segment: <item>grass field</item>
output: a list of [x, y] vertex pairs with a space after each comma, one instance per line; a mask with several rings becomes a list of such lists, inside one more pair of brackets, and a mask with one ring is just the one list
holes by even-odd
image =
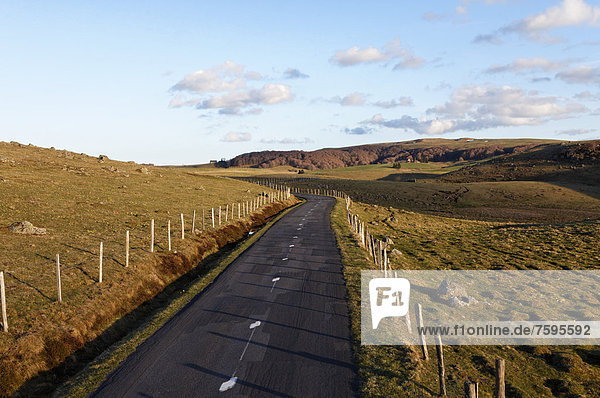
[[[582, 269], [597, 268], [600, 264], [600, 220], [551, 225], [546, 223], [536, 225], [456, 219], [416, 213], [385, 207], [355, 203], [351, 209], [364, 221], [369, 221], [369, 230], [379, 238], [391, 237], [394, 242], [392, 247], [403, 253], [398, 257], [391, 257], [391, 267], [397, 269]], [[597, 347], [529, 346], [445, 346], [445, 358], [448, 389], [451, 396], [461, 396], [464, 381], [479, 381], [481, 396], [491, 396], [493, 392], [494, 360], [500, 357], [506, 359], [507, 397], [549, 397], [553, 396], [586, 397], [600, 396], [600, 351]], [[332, 222], [341, 249], [348, 287], [355, 351], [360, 368], [361, 392], [366, 396], [436, 396], [438, 389], [436, 360], [422, 361], [414, 348], [399, 346], [360, 346], [360, 271], [374, 268], [363, 249], [358, 246], [345, 219], [345, 206], [340, 200], [332, 213]]]
[[368, 180], [388, 180], [393, 181], [414, 178], [427, 178], [425, 177], [433, 178], [439, 175], [460, 169], [464, 163], [462, 162], [458, 164], [438, 162], [439, 163], [401, 163], [398, 168], [394, 168], [392, 164], [379, 164], [349, 167], [330, 169], [307, 171], [303, 174], [307, 177], [317, 177], [335, 179]]
[[289, 185], [299, 188], [327, 188], [346, 192], [356, 201], [365, 203], [417, 212], [463, 218], [523, 222], [567, 222], [577, 220], [594, 219], [600, 217], [600, 186], [564, 182], [560, 184], [534, 181], [508, 181], [459, 183], [419, 181], [415, 182], [375, 181], [364, 180], [311, 178], [288, 180]]
[[[55, 367], [74, 350], [83, 348], [86, 342], [95, 338], [116, 320], [159, 292], [162, 288], [196, 265], [199, 260], [226, 244], [239, 240], [246, 232], [290, 204], [272, 205], [241, 221], [237, 221], [237, 204], [234, 209], [236, 221], [232, 224], [229, 212], [227, 226], [213, 233], [208, 210], [221, 206], [223, 210], [222, 221], [225, 226], [225, 209], [235, 203], [253, 200], [262, 192], [272, 190], [236, 180], [199, 174], [186, 169], [154, 167], [95, 158], [84, 155], [11, 143], [0, 143], [0, 239], [2, 251], [0, 255], [0, 270], [4, 271], [7, 291], [9, 333], [0, 333], [0, 378], [2, 382], [0, 396], [6, 394], [39, 372]], [[40, 236], [12, 234], [6, 227], [18, 221], [29, 221], [38, 227], [46, 228], [48, 233]], [[56, 253], [61, 256], [62, 292], [63, 304], [57, 302], [55, 259]], [[104, 282], [98, 283], [99, 241], [104, 243]], [[191, 233], [193, 210], [197, 212], [195, 228], [202, 230], [202, 209], [204, 209], [206, 233], [195, 236]], [[125, 268], [125, 233], [128, 229], [131, 235], [131, 251], [130, 266]], [[155, 219], [156, 241], [155, 254], [150, 253], [150, 220]], [[167, 220], [171, 220], [173, 253], [167, 252]], [[184, 214], [187, 240], [181, 241], [180, 213]]]

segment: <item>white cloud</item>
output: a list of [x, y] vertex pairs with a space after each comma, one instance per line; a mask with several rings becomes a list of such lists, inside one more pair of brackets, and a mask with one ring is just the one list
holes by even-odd
[[558, 134], [563, 135], [575, 136], [589, 134], [594, 132], [598, 130], [594, 129], [570, 129], [568, 130], [563, 130], [559, 132], [558, 133]]
[[222, 137], [221, 141], [223, 142], [227, 142], [231, 143], [236, 142], [247, 142], [251, 140], [251, 134], [246, 132], [229, 132], [224, 136]]
[[494, 44], [498, 44], [503, 43], [499, 37], [502, 34], [516, 33], [530, 40], [545, 42], [551, 44], [563, 41], [561, 38], [553, 37], [547, 34], [546, 31], [558, 28], [579, 26], [600, 27], [600, 6], [594, 6], [587, 3], [583, 0], [563, 0], [558, 4], [548, 8], [543, 12], [516, 21], [501, 28], [490, 34], [484, 34], [476, 36], [473, 42], [478, 43], [486, 42]]
[[574, 95], [573, 98], [584, 100], [599, 101], [600, 101], [600, 93], [598, 94], [594, 94], [592, 93], [588, 90], [581, 92]]
[[532, 58], [519, 58], [513, 61], [512, 63], [503, 65], [493, 65], [484, 72], [491, 74], [507, 72], [538, 72], [536, 71], [552, 72], [568, 66], [569, 62], [568, 60], [558, 61], [553, 61], [540, 57], [536, 57]]
[[263, 78], [263, 77], [260, 73], [251, 71], [244, 73], [244, 77], [249, 80], [262, 80]]
[[600, 67], [596, 66], [596, 67], [582, 65], [580, 66], [563, 71], [556, 74], [556, 78], [564, 81], [570, 84], [600, 84]]
[[414, 68], [420, 67], [426, 61], [422, 58], [413, 54], [410, 50], [400, 47], [400, 42], [396, 40], [387, 44], [380, 50], [371, 46], [363, 49], [357, 46], [352, 47], [346, 50], [337, 51], [335, 55], [329, 61], [343, 67], [366, 63], [385, 63], [399, 59], [400, 61], [394, 67], [395, 70], [399, 69]]
[[537, 83], [548, 82], [552, 81], [552, 79], [548, 77], [535, 77], [529, 80], [531, 81], [529, 82], [533, 83]]
[[[262, 80], [263, 76], [259, 72], [246, 71], [244, 66], [239, 65], [232, 61], [227, 61], [223, 64], [206, 70], [198, 70], [187, 75], [171, 88], [171, 92], [178, 93], [171, 100], [169, 106], [173, 108], [188, 106], [193, 106], [199, 109], [219, 109], [219, 114], [230, 115], [256, 114], [261, 112], [262, 108], [253, 108], [246, 112], [242, 112], [242, 108], [258, 105], [271, 105], [290, 101], [294, 98], [288, 85], [269, 83], [265, 84], [261, 87], [252, 88], [247, 86], [248, 81]], [[188, 99], [184, 92], [194, 97]]]
[[343, 106], [360, 106], [365, 104], [366, 95], [362, 93], [354, 92], [343, 97], [337, 96], [331, 98], [326, 101], [339, 104]]
[[544, 12], [536, 15], [530, 16], [519, 22], [515, 27], [520, 31], [538, 31], [561, 27], [587, 25], [596, 27], [600, 26], [600, 7], [587, 4], [584, 0], [564, 0], [559, 4], [549, 8]]
[[309, 75], [305, 74], [294, 68], [289, 68], [285, 70], [284, 74], [284, 78], [288, 79], [292, 79], [309, 78]]
[[503, 43], [501, 39], [499, 38], [497, 33], [494, 33], [490, 34], [482, 34], [478, 35], [474, 38], [472, 42], [475, 43], [485, 43], [499, 45]]
[[[477, 2], [482, 0], [461, 0], [460, 4], [455, 8], [455, 10], [457, 14], [464, 15], [468, 13], [468, 9], [466, 8], [472, 3], [473, 3]], [[504, 3], [507, 1], [505, 0], [485, 0], [485, 5], [490, 5], [500, 3]]]
[[371, 104], [378, 107], [379, 107], [388, 109], [403, 106], [412, 106], [413, 102], [412, 98], [408, 97], [399, 97], [398, 99], [394, 99], [390, 101], [378, 101], [374, 103]]
[[442, 14], [440, 14], [433, 12], [427, 12], [423, 15], [423, 19], [424, 19], [431, 22], [432, 21], [438, 21], [446, 18], [446, 16]]
[[346, 134], [357, 135], [364, 135], [372, 133], [373, 130], [369, 128], [361, 127], [357, 127], [350, 129], [346, 128], [342, 131], [345, 132]]
[[365, 49], [361, 49], [357, 45], [344, 51], [340, 50], [330, 59], [331, 62], [343, 66], [349, 66], [364, 63], [384, 62], [390, 59], [389, 55], [384, 53], [373, 47], [369, 47]]
[[242, 90], [234, 91], [224, 94], [216, 95], [197, 104], [196, 107], [200, 109], [229, 108], [242, 108], [251, 105], [258, 105], [263, 104], [268, 105], [291, 101], [293, 97], [290, 90], [290, 86], [270, 83], [265, 85], [260, 89]]
[[427, 111], [427, 117], [419, 119], [406, 115], [398, 119], [386, 120], [379, 114], [368, 120], [361, 123], [365, 125], [377, 125], [390, 128], [410, 129], [420, 134], [427, 135], [437, 135], [455, 131], [472, 131], [496, 127], [531, 125], [543, 124], [551, 120], [573, 117], [588, 110], [584, 106], [574, 103], [565, 103], [557, 97], [541, 97], [535, 92], [525, 92], [521, 87], [500, 86], [464, 86], [454, 91], [450, 100], [443, 105], [432, 108]]
[[246, 83], [243, 77], [243, 73], [244, 67], [232, 61], [226, 61], [225, 63], [207, 70], [198, 70], [187, 75], [170, 89], [173, 91], [184, 91], [196, 93], [213, 92], [228, 91], [246, 87]]
[[402, 53], [402, 57], [401, 55], [402, 60], [394, 66], [393, 70], [408, 69], [412, 69], [421, 67], [425, 62], [425, 61], [422, 57], [414, 55], [407, 50], [402, 49]]
[[309, 144], [314, 142], [313, 140], [307, 137], [300, 139], [285, 137], [287, 138], [273, 139], [261, 139], [260, 142], [266, 144], [271, 144], [292, 145], [298, 145]]
[[591, 5], [582, 0], [563, 0], [562, 2], [545, 10], [544, 12], [534, 15], [529, 16], [521, 20], [516, 21], [500, 29], [492, 35], [497, 35], [501, 33], [517, 33], [529, 39], [537, 41], [543, 41], [549, 43], [554, 43], [562, 41], [560, 38], [552, 37], [545, 33], [548, 30], [565, 27], [582, 26], [600, 27], [600, 7]]

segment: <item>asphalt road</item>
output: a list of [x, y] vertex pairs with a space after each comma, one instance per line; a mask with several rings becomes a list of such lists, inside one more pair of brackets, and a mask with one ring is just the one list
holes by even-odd
[[328, 215], [335, 199], [302, 194], [308, 201], [291, 211], [271, 227], [266, 233], [227, 268], [207, 290], [198, 296], [145, 342], [114, 371], [91, 396], [96, 397], [261, 397], [265, 396], [322, 397], [350, 397], [356, 394], [356, 369], [352, 359], [346, 289], [341, 270], [341, 261]]

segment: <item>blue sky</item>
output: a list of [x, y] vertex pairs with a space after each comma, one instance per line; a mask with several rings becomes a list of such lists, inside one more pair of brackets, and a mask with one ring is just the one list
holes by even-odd
[[600, 2], [578, 0], [548, 1], [450, 0], [433, 2], [385, 1], [301, 1], [138, 2], [128, 1], [4, 1], [0, 3], [0, 75], [0, 140], [66, 149], [123, 160], [169, 164], [204, 163], [211, 159], [229, 158], [243, 152], [272, 149], [312, 149], [436, 137], [451, 138], [466, 137], [489, 138], [526, 137], [576, 140], [600, 138]]

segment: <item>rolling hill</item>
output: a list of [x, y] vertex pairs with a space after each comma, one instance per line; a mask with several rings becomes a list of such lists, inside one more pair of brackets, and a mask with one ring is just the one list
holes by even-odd
[[564, 142], [553, 140], [519, 139], [507, 140], [490, 140], [462, 138], [454, 140], [444, 139], [420, 139], [406, 142], [373, 144], [339, 148], [328, 148], [312, 151], [272, 151], [252, 152], [239, 155], [228, 161], [220, 162], [219, 167], [243, 167], [270, 168], [280, 166], [289, 166], [308, 170], [337, 168], [373, 164], [383, 164], [403, 161], [412, 162], [440, 162], [478, 160], [490, 158], [495, 156], [525, 152], [541, 146], [560, 145]]

